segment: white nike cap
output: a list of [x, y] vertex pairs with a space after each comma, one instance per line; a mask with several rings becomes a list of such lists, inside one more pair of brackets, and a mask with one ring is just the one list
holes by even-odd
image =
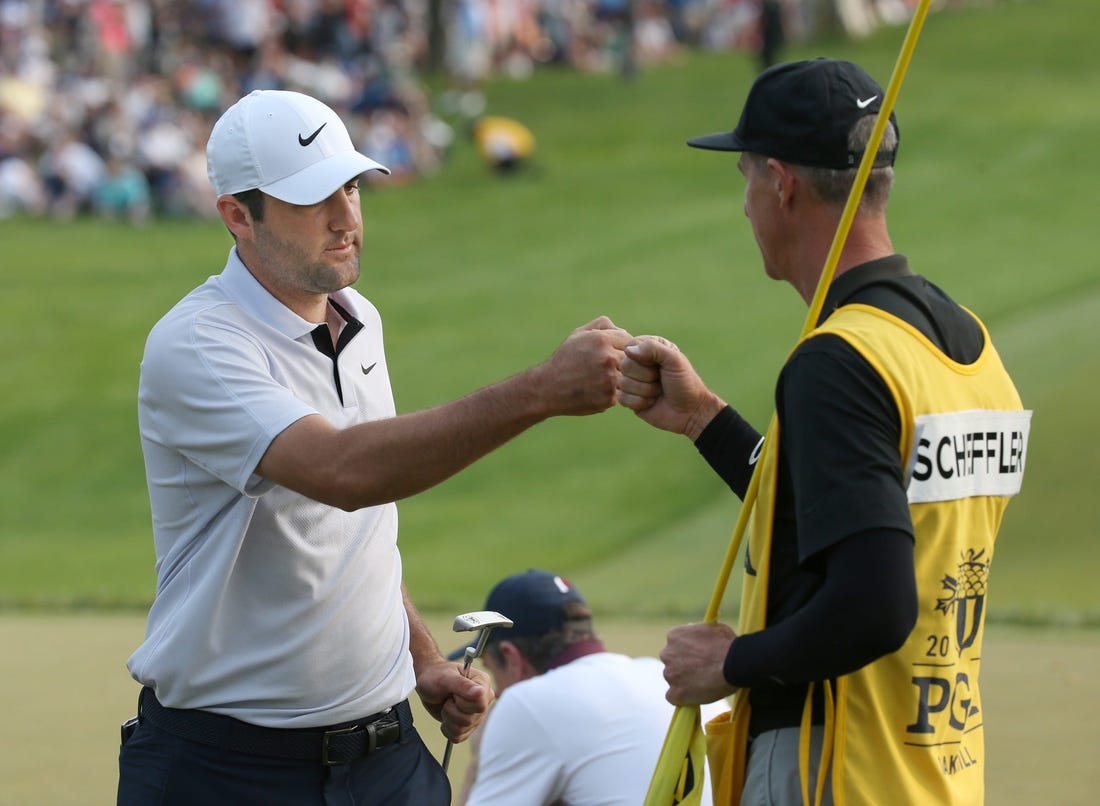
[[294, 205], [309, 205], [321, 202], [354, 177], [371, 170], [390, 173], [386, 167], [355, 150], [345, 125], [331, 108], [312, 97], [296, 92], [276, 90], [256, 90], [238, 101], [225, 112], [213, 127], [207, 146], [207, 168], [210, 181], [217, 195], [232, 194], [255, 189]]

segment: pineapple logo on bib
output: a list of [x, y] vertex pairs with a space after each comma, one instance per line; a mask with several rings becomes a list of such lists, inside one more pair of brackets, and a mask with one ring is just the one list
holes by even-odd
[[990, 563], [984, 560], [985, 550], [968, 549], [962, 556], [955, 575], [945, 574], [942, 583], [943, 588], [950, 595], [937, 599], [936, 609], [949, 616], [954, 610], [956, 619], [956, 637], [958, 648], [960, 653], [972, 645], [977, 635], [983, 613], [990, 567]]

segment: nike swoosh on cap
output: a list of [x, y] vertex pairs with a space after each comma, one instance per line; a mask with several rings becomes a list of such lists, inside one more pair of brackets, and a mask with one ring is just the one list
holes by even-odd
[[323, 128], [327, 125], [327, 120], [315, 131], [304, 139], [300, 133], [298, 136], [298, 141], [301, 146], [305, 147], [310, 145], [320, 133]]
[[857, 107], [862, 109], [867, 107], [879, 97], [876, 95], [864, 100], [856, 98]]

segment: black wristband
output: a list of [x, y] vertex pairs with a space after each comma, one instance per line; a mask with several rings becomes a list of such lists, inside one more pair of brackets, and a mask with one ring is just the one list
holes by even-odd
[[723, 676], [728, 684], [737, 688], [743, 687], [742, 685], [734, 681], [734, 665], [732, 659], [733, 651], [733, 647], [739, 639], [735, 639], [730, 645], [723, 663]]
[[738, 497], [743, 498], [753, 472], [753, 465], [762, 436], [730, 406], [726, 406], [706, 426], [694, 444], [705, 460]]

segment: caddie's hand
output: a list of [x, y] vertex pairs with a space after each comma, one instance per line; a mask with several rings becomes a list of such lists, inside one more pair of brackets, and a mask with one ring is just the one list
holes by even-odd
[[727, 405], [709, 390], [695, 371], [687, 357], [667, 338], [649, 335], [634, 338], [624, 347], [624, 357], [620, 363], [619, 398], [620, 404], [633, 410], [642, 420], [662, 430], [684, 434], [694, 442], [713, 417]]
[[695, 705], [713, 702], [733, 694], [737, 690], [725, 680], [723, 673], [724, 660], [732, 642], [737, 636], [728, 625], [715, 622], [709, 622], [676, 627], [669, 632], [666, 645], [659, 655], [665, 665], [664, 676], [670, 687], [665, 698], [674, 705]]
[[465, 741], [481, 722], [495, 696], [488, 676], [482, 671], [473, 667], [468, 670], [469, 677], [462, 676], [462, 663], [443, 661], [431, 665], [422, 670], [417, 679], [417, 692], [427, 712], [441, 723], [440, 728], [442, 734], [456, 743]]
[[622, 349], [631, 338], [631, 334], [615, 325], [608, 317], [602, 316], [573, 331], [548, 360], [538, 367], [540, 394], [545, 396], [550, 415], [585, 415], [601, 412], [614, 405], [618, 389], [619, 365], [623, 356]]

